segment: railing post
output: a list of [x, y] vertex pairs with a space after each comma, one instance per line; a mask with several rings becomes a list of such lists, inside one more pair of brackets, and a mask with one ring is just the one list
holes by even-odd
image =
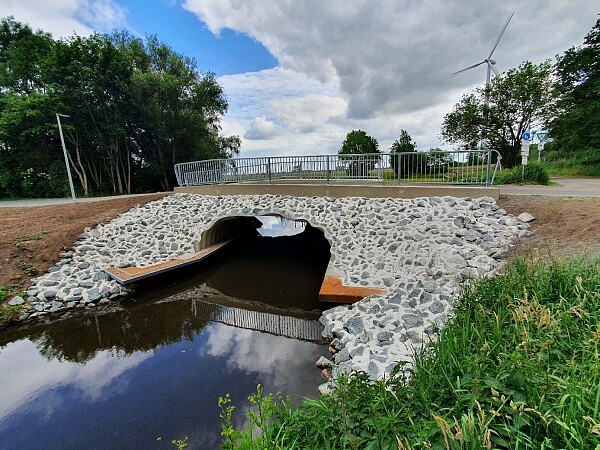
[[267, 170], [268, 180], [271, 185], [272, 182], [271, 165], [271, 158], [269, 157], [267, 157]]
[[490, 185], [491, 165], [491, 158], [492, 154], [491, 149], [488, 149], [487, 156], [487, 166], [486, 183], [486, 187], [489, 187]]
[[397, 153], [397, 185], [400, 185], [401, 183], [401, 171], [402, 157], [402, 153], [398, 152], [400, 153]]
[[330, 184], [330, 158], [328, 154], [326, 157], [326, 172], [327, 184]]

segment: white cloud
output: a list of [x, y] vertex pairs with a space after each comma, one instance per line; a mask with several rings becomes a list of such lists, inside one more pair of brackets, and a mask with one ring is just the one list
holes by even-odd
[[309, 380], [317, 377], [318, 372], [312, 364], [308, 364], [301, 358], [294, 358], [289, 355], [307, 355], [310, 351], [319, 352], [319, 347], [314, 344], [290, 339], [284, 339], [267, 333], [237, 328], [217, 323], [210, 323], [210, 330], [206, 330], [208, 337], [206, 344], [199, 348], [200, 356], [209, 355], [216, 357], [227, 357], [227, 369], [232, 370], [239, 370], [249, 373], [261, 373], [261, 383], [267, 392], [284, 392], [293, 398], [297, 398], [301, 395], [306, 395], [302, 385], [295, 381], [300, 380]]
[[254, 140], [267, 140], [272, 138], [276, 136], [280, 133], [276, 124], [268, 120], [264, 116], [260, 116], [253, 119], [248, 130], [245, 132], [244, 137], [245, 139]]
[[[245, 33], [261, 42], [279, 60], [280, 68], [255, 74], [233, 75], [223, 83], [231, 103], [229, 120], [246, 124], [255, 117], [264, 116], [279, 124], [288, 135], [287, 143], [279, 136], [270, 141], [261, 141], [260, 146], [245, 142], [242, 151], [253, 155], [270, 151], [277, 154], [336, 152], [345, 134], [352, 129], [361, 128], [378, 138], [383, 149], [397, 137], [401, 128], [407, 129], [420, 145], [425, 147], [441, 145], [437, 138], [443, 117], [462, 96], [485, 81], [484, 65], [454, 78], [451, 73], [480, 61], [487, 57], [509, 13], [516, 13], [493, 56], [501, 72], [528, 60], [540, 62], [563, 52], [571, 46], [580, 44], [597, 19], [597, 6], [590, 2], [566, 2], [562, 0], [509, 0], [502, 2], [474, 0], [409, 0], [397, 1], [343, 0], [264, 3], [259, 0], [184, 0], [184, 7], [193, 12], [216, 34], [226, 27]], [[331, 105], [310, 104], [315, 98], [323, 95], [331, 97]]]
[[0, 17], [12, 15], [18, 21], [27, 23], [34, 29], [41, 29], [52, 34], [56, 38], [72, 36], [74, 32], [83, 36], [92, 34], [94, 30], [99, 31], [109, 31], [116, 27], [121, 27], [125, 25], [127, 9], [112, 0], [3, 0], [0, 4]]
[[[99, 351], [86, 365], [54, 359], [48, 359], [40, 354], [34, 343], [29, 340], [21, 340], [10, 343], [2, 349], [3, 356], [0, 360], [0, 385], [8, 387], [3, 390], [3, 399], [0, 403], [0, 422], [23, 405], [28, 403], [39, 411], [44, 411], [47, 417], [62, 406], [61, 396], [47, 395], [63, 386], [70, 385], [91, 402], [97, 401], [102, 395], [107, 396], [106, 390], [110, 385], [110, 393], [114, 395], [127, 388], [127, 380], [122, 380], [120, 386], [113, 383], [126, 372], [152, 356], [152, 353], [136, 352], [126, 358], [117, 358], [107, 350]], [[31, 402], [32, 398], [43, 397], [44, 401]]]

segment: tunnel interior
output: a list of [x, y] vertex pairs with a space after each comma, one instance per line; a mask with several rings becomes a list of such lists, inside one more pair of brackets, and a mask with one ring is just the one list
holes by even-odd
[[200, 240], [195, 246], [198, 251], [227, 240], [232, 241], [199, 263], [157, 277], [141, 291], [136, 294], [137, 300], [142, 302], [159, 300], [161, 296], [176, 294], [203, 284], [229, 297], [249, 302], [257, 302], [268, 308], [304, 311], [321, 311], [328, 306], [319, 300], [319, 293], [331, 258], [330, 245], [323, 232], [304, 220], [289, 219], [274, 214], [266, 216], [236, 216], [219, 219], [208, 229], [201, 234]]

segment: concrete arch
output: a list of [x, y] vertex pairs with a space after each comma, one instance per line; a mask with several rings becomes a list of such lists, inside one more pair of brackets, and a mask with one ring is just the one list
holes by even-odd
[[262, 224], [255, 216], [275, 216], [292, 221], [301, 221], [320, 231], [328, 242], [330, 247], [330, 265], [335, 259], [335, 241], [332, 232], [324, 225], [317, 223], [311, 218], [290, 216], [291, 215], [277, 211], [263, 211], [245, 215], [235, 214], [216, 217], [211, 220], [200, 234], [199, 240], [194, 246], [196, 252], [225, 240], [243, 236], [254, 236], [258, 234], [257, 230]]

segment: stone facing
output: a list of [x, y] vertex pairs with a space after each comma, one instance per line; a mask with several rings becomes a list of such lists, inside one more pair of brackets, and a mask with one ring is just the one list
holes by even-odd
[[513, 241], [529, 233], [527, 225], [510, 216], [488, 196], [479, 199], [444, 197], [406, 199], [345, 197], [294, 197], [274, 195], [252, 196], [203, 196], [191, 194], [175, 194], [157, 201], [139, 206], [102, 225], [81, 234], [72, 251], [62, 253], [60, 261], [46, 274], [36, 279], [28, 291], [22, 320], [72, 308], [90, 308], [110, 301], [130, 292], [131, 287], [119, 285], [103, 271], [109, 267], [143, 267], [193, 255], [195, 242], [200, 241], [201, 234], [223, 217], [278, 214], [289, 219], [302, 219], [323, 231], [331, 246], [331, 259], [328, 272], [339, 274], [346, 285], [385, 288], [389, 294], [371, 296], [352, 305], [337, 306], [323, 313], [324, 336], [330, 338], [336, 354], [332, 363], [332, 378], [342, 371], [363, 370], [375, 379], [389, 374], [397, 364], [411, 364], [414, 352], [436, 336], [436, 332], [452, 314], [452, 303], [458, 293], [461, 278], [467, 276], [487, 276], [495, 274]]

